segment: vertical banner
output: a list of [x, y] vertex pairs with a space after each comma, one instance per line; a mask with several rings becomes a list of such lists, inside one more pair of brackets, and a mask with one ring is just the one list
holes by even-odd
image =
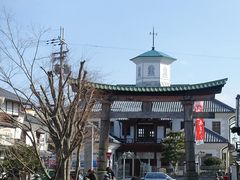
[[[196, 145], [204, 144], [205, 133], [204, 124], [204, 119], [202, 118], [196, 118], [195, 127], [195, 133]], [[203, 101], [198, 101], [194, 103], [194, 111], [197, 112], [203, 112]]]

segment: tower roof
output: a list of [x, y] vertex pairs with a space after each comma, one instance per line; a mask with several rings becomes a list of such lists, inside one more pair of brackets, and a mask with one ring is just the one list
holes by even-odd
[[177, 60], [176, 59], [164, 53], [157, 51], [153, 48], [151, 49], [153, 50], [148, 51], [137, 56], [131, 59], [129, 60], [131, 60], [141, 57], [162, 57], [169, 58], [173, 60]]

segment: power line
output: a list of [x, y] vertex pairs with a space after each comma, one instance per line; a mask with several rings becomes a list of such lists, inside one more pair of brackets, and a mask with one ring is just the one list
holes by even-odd
[[[210, 58], [225, 59], [229, 59], [240, 60], [240, 57], [224, 56], [219, 56], [203, 54], [197, 54], [185, 52], [179, 52], [169, 51], [165, 51], [166, 53], [175, 54], [180, 54], [188, 56], [201, 57]], [[74, 46], [84, 46], [96, 48], [111, 49], [123, 50], [134, 51], [145, 51], [147, 50], [139, 49], [124, 47], [108, 46], [106, 46], [93, 44], [89, 44], [73, 43], [67, 43]]]
[[70, 73], [70, 67], [67, 63], [66, 60], [67, 54], [69, 51], [67, 47], [67, 45], [64, 39], [64, 30], [61, 26], [60, 28], [60, 36], [59, 34], [58, 38], [54, 38], [50, 40], [47, 41], [46, 44], [50, 44], [54, 46], [60, 46], [60, 50], [51, 54], [53, 67], [53, 71], [61, 76], [65, 75]]
[[240, 60], [240, 57], [236, 57], [224, 56], [218, 56], [212, 55], [198, 54], [189, 53], [181, 52], [177, 52], [167, 51], [167, 53], [181, 54], [184, 55], [188, 56], [201, 57], [211, 58], [224, 59], [231, 59]]
[[142, 49], [138, 49], [125, 47], [109, 46], [98, 45], [94, 44], [89, 44], [75, 43], [68, 43], [69, 45], [80, 46], [84, 46], [96, 48], [111, 49], [123, 50], [136, 51], [143, 51]]
[[[94, 48], [111, 49], [119, 50], [136, 51], [146, 51], [146, 49], [141, 49], [125, 47], [111, 46], [105, 46], [96, 44], [92, 44], [76, 43], [68, 43], [69, 45], [76, 46], [82, 46]], [[197, 54], [185, 52], [168, 51], [164, 51], [167, 53], [172, 54], [179, 54], [187, 56], [199, 57], [206, 58], [223, 59], [225, 59], [240, 60], [240, 57], [226, 56], [220, 56], [204, 54]], [[54, 44], [53, 41], [57, 39], [53, 39], [51, 40], [43, 40], [39, 41], [39, 46], [44, 47], [48, 46], [46, 45], [48, 44], [52, 44], [55, 46], [60, 45], [58, 44]], [[35, 45], [33, 43], [32, 45], [28, 47], [31, 48], [35, 47]], [[9, 46], [8, 46], [5, 48], [10, 48], [8, 49], [14, 48]], [[36, 42], [37, 44], [37, 41], [32, 41], [32, 43]]]

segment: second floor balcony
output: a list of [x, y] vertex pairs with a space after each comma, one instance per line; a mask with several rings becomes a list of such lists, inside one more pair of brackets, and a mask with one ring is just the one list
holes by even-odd
[[127, 144], [133, 144], [137, 143], [141, 144], [139, 143], [143, 144], [147, 144], [151, 143], [158, 144], [162, 143], [162, 140], [164, 139], [160, 138], [151, 138], [153, 137], [149, 138], [145, 137], [146, 138], [131, 138], [121, 139], [121, 141]]

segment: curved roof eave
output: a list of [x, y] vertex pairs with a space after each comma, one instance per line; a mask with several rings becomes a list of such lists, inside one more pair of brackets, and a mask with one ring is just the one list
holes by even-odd
[[195, 90], [193, 91], [198, 90], [216, 87], [221, 87], [225, 85], [227, 80], [227, 78], [223, 79], [212, 81], [202, 83], [194, 84], [185, 84], [179, 85], [175, 84], [170, 86], [158, 87], [141, 87], [130, 85], [117, 85], [105, 84], [88, 82], [88, 85], [94, 88], [101, 90], [113, 91], [118, 92], [150, 92], [154, 93], [157, 92], [157, 93], [161, 92], [165, 93], [166, 92], [181, 92]]

